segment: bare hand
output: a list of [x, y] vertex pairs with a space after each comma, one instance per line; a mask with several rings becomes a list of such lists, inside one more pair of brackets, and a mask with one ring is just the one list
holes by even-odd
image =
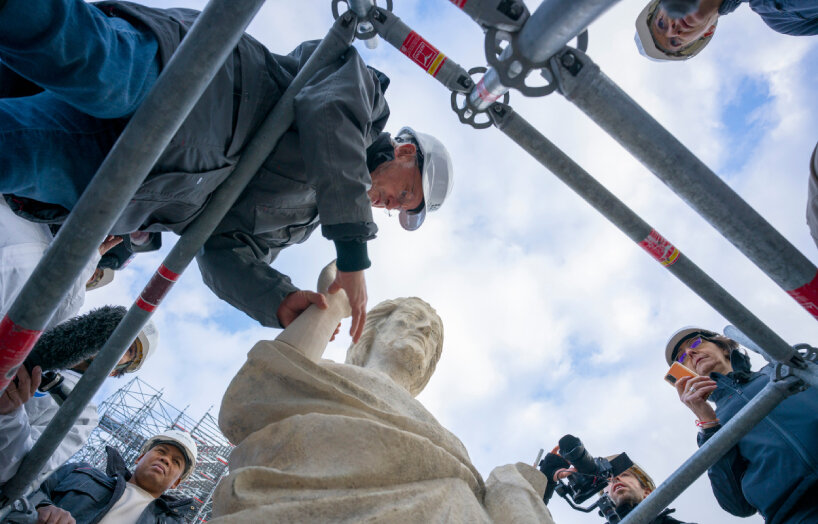
[[315, 305], [320, 309], [327, 309], [328, 305], [326, 297], [322, 294], [310, 291], [299, 290], [286, 296], [280, 305], [277, 311], [277, 316], [281, 325], [285, 328], [311, 305]]
[[111, 249], [123, 241], [122, 237], [110, 235], [108, 235], [99, 247], [98, 249], [101, 256], [108, 252]]
[[349, 272], [337, 271], [336, 277], [332, 284], [328, 287], [328, 293], [333, 294], [342, 289], [346, 292], [350, 305], [352, 317], [352, 321], [350, 332], [353, 342], [358, 342], [363, 330], [366, 317], [366, 312], [367, 296], [365, 279], [363, 270], [359, 271]]
[[569, 468], [562, 468], [557, 470], [554, 474], [553, 480], [556, 481], [567, 477], [578, 472], [573, 466]]
[[5, 391], [0, 398], [0, 414], [6, 415], [14, 411], [27, 402], [35, 393], [41, 382], [42, 369], [39, 366], [35, 366], [30, 376], [24, 365], [20, 365], [16, 375], [16, 379], [9, 383]]
[[716, 382], [706, 376], [687, 377], [687, 376], [678, 380], [675, 385], [680, 399], [696, 416], [700, 421], [709, 421], [716, 420], [716, 414], [712, 407], [708, 404], [707, 399], [710, 395], [717, 387]]
[[37, 508], [38, 516], [37, 524], [76, 524], [75, 520], [69, 512], [65, 510], [52, 505], [48, 505]]

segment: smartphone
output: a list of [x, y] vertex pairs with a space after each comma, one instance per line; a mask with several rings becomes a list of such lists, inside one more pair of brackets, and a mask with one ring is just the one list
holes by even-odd
[[676, 382], [683, 377], [687, 376], [694, 377], [699, 376], [694, 371], [681, 364], [675, 361], [671, 366], [664, 378], [670, 385], [675, 387]]

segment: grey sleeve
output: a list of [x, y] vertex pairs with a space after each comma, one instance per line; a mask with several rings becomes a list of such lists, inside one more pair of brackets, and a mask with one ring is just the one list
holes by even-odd
[[240, 231], [211, 236], [197, 255], [197, 260], [204, 283], [219, 297], [267, 327], [282, 328], [276, 314], [279, 306], [286, 296], [298, 290], [292, 283], [289, 277], [273, 269], [269, 264], [274, 260], [281, 248], [271, 248], [252, 235]]
[[[375, 231], [370, 202], [366, 192], [371, 182], [366, 163], [366, 144], [374, 121], [387, 109], [379, 86], [355, 50], [350, 48], [342, 59], [318, 72], [295, 98], [295, 119], [308, 180], [316, 189], [318, 209], [322, 225], [350, 224], [355, 230], [352, 236], [361, 242], [373, 238]], [[347, 235], [351, 231], [345, 227]]]

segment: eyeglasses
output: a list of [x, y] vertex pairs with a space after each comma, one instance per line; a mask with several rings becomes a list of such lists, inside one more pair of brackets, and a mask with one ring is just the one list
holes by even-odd
[[683, 363], [687, 355], [689, 349], [695, 349], [700, 346], [703, 341], [702, 336], [697, 336], [692, 340], [685, 351], [681, 355], [676, 362]]

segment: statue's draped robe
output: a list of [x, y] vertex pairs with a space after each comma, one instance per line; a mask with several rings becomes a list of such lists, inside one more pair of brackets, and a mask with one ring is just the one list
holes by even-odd
[[[466, 522], [472, 523], [493, 522], [483, 506], [485, 484], [470, 460], [463, 444], [440, 424], [417, 400], [385, 375], [356, 366], [324, 361], [316, 364], [282, 341], [263, 341], [256, 344], [226, 392], [220, 413], [220, 428], [231, 441], [240, 443], [230, 455], [230, 474], [221, 481], [214, 496], [214, 522], [416, 522], [421, 523]], [[523, 478], [509, 470], [513, 483]], [[537, 499], [533, 487], [525, 498]]]

